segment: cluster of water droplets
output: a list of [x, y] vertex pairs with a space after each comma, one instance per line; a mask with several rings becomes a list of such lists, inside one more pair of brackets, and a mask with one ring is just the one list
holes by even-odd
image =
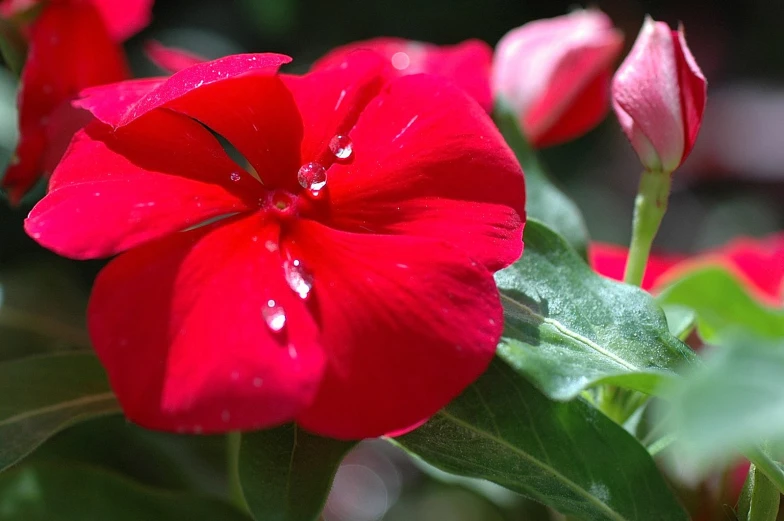
[[[310, 162], [301, 166], [297, 176], [299, 184], [310, 192], [314, 196], [318, 196], [327, 184], [327, 170], [324, 166], [317, 162]], [[338, 161], [345, 161], [351, 158], [353, 151], [353, 144], [349, 136], [340, 134], [332, 137], [328, 145], [330, 151]]]
[[[284, 277], [289, 287], [300, 299], [305, 300], [309, 297], [313, 288], [313, 276], [300, 260], [288, 258], [283, 263]], [[298, 172], [297, 177], [299, 184], [315, 197], [327, 186], [327, 169], [318, 162], [310, 162], [301, 166]], [[273, 299], [268, 299], [262, 310], [262, 316], [268, 328], [275, 333], [281, 332], [286, 326], [287, 318], [283, 306]], [[328, 145], [330, 151], [337, 161], [348, 161], [353, 155], [353, 144], [349, 136], [339, 134], [332, 137]], [[236, 179], [232, 173], [231, 181], [239, 181], [239, 173]], [[269, 246], [268, 250], [273, 251]]]
[[[309, 297], [313, 288], [313, 277], [310, 272], [299, 259], [288, 259], [283, 262], [284, 277], [286, 282], [289, 287], [300, 299], [305, 300]], [[273, 299], [269, 299], [262, 308], [262, 316], [267, 326], [272, 332], [277, 333], [281, 332], [286, 327], [287, 319], [286, 312], [282, 305]]]

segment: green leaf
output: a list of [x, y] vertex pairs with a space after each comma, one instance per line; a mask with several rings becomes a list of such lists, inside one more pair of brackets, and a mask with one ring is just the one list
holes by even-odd
[[243, 435], [240, 456], [240, 476], [246, 500], [255, 519], [262, 521], [314, 521], [319, 518], [330, 490], [332, 481], [340, 463], [345, 455], [356, 443], [325, 438], [310, 434], [293, 424]]
[[784, 338], [775, 342], [735, 335], [725, 346], [707, 351], [705, 365], [695, 369], [693, 373], [673, 384], [664, 395], [669, 405], [660, 410], [664, 420], [673, 431], [677, 441], [672, 447], [676, 459], [686, 461], [702, 470], [728, 462], [741, 451], [752, 451], [762, 440], [768, 440], [774, 445], [784, 443]]
[[751, 465], [738, 505], [738, 521], [776, 521], [779, 510], [780, 500], [780, 493], [773, 483], [762, 473], [755, 466]]
[[604, 278], [594, 273], [576, 253], [559, 236], [539, 222], [528, 220], [525, 232], [525, 251], [520, 261], [495, 274], [505, 310], [505, 330], [499, 346], [498, 354], [552, 399], [568, 401], [588, 387], [601, 383], [609, 383], [651, 394], [663, 382], [673, 377], [677, 367], [694, 359], [692, 351], [670, 333], [663, 313], [648, 294], [640, 289]]
[[15, 24], [11, 21], [0, 18], [0, 53], [7, 67], [17, 76], [19, 76], [25, 61], [27, 50], [27, 43]]
[[576, 204], [550, 181], [535, 152], [522, 134], [515, 113], [500, 102], [495, 109], [495, 120], [503, 136], [516, 155], [524, 171], [526, 188], [526, 211], [528, 216], [540, 220], [565, 238], [570, 245], [585, 259], [587, 255], [588, 231], [582, 215]]
[[104, 372], [95, 355], [84, 353], [72, 353], [32, 357], [0, 364], [0, 456], [0, 472], [17, 462], [54, 434], [70, 425], [95, 417], [119, 411], [119, 407], [109, 386]]
[[242, 521], [250, 519], [231, 506], [216, 500], [185, 494], [177, 494], [148, 488], [115, 474], [84, 466], [39, 465], [25, 466], [0, 475], [0, 519], [7, 521], [158, 521], [172, 520], [205, 521]]
[[688, 307], [676, 305], [661, 306], [665, 314], [669, 329], [672, 335], [683, 341], [685, 341], [697, 325], [697, 316], [695, 311]]
[[689, 307], [696, 312], [698, 333], [706, 341], [715, 344], [722, 343], [726, 334], [739, 330], [744, 330], [756, 336], [768, 338], [784, 338], [784, 309], [776, 309], [763, 305], [750, 295], [741, 281], [725, 269], [718, 266], [707, 266], [690, 272], [664, 289], [658, 297], [658, 301], [664, 305], [677, 305]]
[[27, 258], [24, 265], [6, 266], [0, 273], [0, 335], [4, 339], [0, 348], [0, 361], [47, 352], [91, 348], [85, 325], [85, 313], [88, 297], [88, 290], [78, 283], [71, 265], [61, 259]]
[[396, 439], [399, 444], [433, 465], [447, 472], [489, 480], [580, 519], [621, 521], [686, 520], [687, 516], [666, 485], [650, 456], [640, 444], [621, 427], [581, 400], [564, 403], [550, 401], [503, 362], [496, 359], [485, 374], [459, 397], [417, 430]]

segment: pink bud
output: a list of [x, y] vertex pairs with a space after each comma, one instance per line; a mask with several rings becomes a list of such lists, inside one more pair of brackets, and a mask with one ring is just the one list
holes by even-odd
[[550, 19], [533, 21], [509, 32], [500, 41], [495, 52], [493, 68], [493, 86], [496, 97], [504, 101], [518, 114], [522, 128], [530, 142], [536, 147], [548, 146], [576, 138], [596, 126], [605, 116], [609, 108], [609, 87], [612, 65], [621, 50], [623, 42], [622, 34], [614, 28], [610, 19], [601, 11], [589, 9]]
[[676, 32], [663, 22], [656, 22], [648, 16], [632, 49], [615, 75], [612, 86], [613, 106], [622, 128], [647, 170], [671, 172], [680, 166], [692, 149], [701, 124], [706, 100], [706, 81], [687, 46], [682, 26]]

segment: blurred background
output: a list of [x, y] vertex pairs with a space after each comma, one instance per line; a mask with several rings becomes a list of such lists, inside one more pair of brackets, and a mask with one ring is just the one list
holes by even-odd
[[[687, 253], [717, 245], [737, 235], [764, 235], [784, 228], [784, 45], [781, 22], [784, 18], [784, 2], [777, 0], [650, 0], [603, 0], [590, 4], [605, 11], [624, 32], [628, 51], [647, 12], [657, 19], [685, 25], [688, 43], [709, 82], [708, 104], [701, 134], [687, 163], [676, 173], [673, 197], [656, 244], [659, 249]], [[125, 46], [138, 77], [161, 74], [143, 55], [143, 43], [150, 38], [212, 58], [238, 52], [275, 51], [294, 57], [290, 72], [304, 72], [314, 60], [336, 45], [377, 36], [397, 36], [443, 44], [477, 37], [494, 45], [507, 31], [530, 20], [561, 15], [577, 5], [565, 0], [401, 0], [386, 2], [332, 0], [156, 0], [153, 23]], [[454, 480], [413, 462], [392, 446], [377, 441], [362, 444], [348, 458], [338, 473], [324, 516], [327, 521], [351, 521], [447, 519], [453, 521], [558, 519], [542, 508], [490, 484]], [[83, 312], [92, 279], [103, 263], [65, 261], [40, 249], [22, 230], [22, 221], [42, 189], [16, 210], [0, 200], [0, 325], [4, 336], [0, 359], [64, 347], [52, 344], [51, 337], [76, 347], [84, 345]], [[193, 488], [214, 494], [223, 493], [223, 440], [205, 437], [178, 444], [174, 437], [143, 431], [116, 417], [86, 423], [65, 432], [46, 445], [35, 458], [77, 458], [110, 467], [145, 482], [171, 488]], [[611, 113], [599, 128], [579, 140], [542, 152], [550, 173], [583, 210], [593, 239], [623, 244], [628, 242], [633, 200], [641, 166]], [[0, 168], [6, 164], [15, 145], [15, 80], [6, 74], [0, 80]], [[725, 485], [718, 483], [682, 486], [714, 490]]]

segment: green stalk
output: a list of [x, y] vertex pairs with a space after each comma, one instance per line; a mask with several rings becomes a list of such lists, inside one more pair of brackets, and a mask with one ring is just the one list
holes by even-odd
[[245, 498], [239, 473], [239, 459], [241, 444], [241, 433], [237, 431], [233, 432], [229, 432], [226, 436], [227, 448], [227, 469], [229, 489], [229, 497], [232, 503], [238, 508], [244, 512], [250, 511]]
[[636, 199], [633, 222], [632, 236], [624, 278], [625, 283], [637, 286], [641, 285], [650, 253], [651, 247], [667, 208], [668, 201], [671, 184], [671, 175], [666, 172], [654, 172], [645, 170], [642, 175]]

